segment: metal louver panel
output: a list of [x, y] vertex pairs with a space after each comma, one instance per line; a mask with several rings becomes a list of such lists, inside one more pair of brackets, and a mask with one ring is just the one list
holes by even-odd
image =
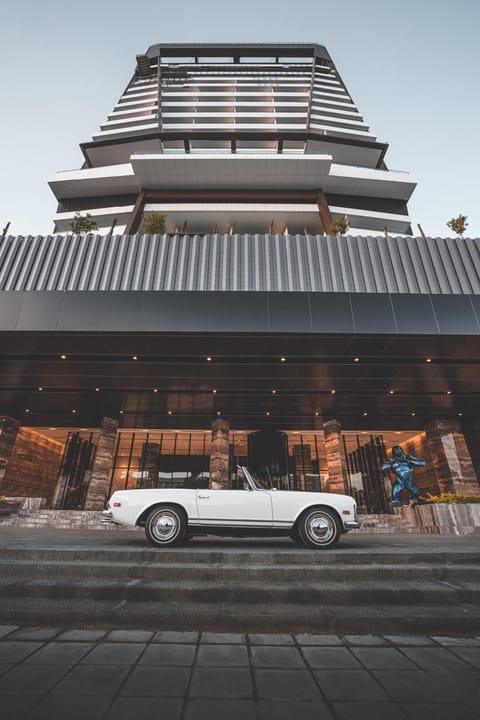
[[335, 237], [290, 235], [168, 235], [100, 236], [91, 234], [85, 236], [7, 237], [0, 241], [0, 290], [36, 291], [251, 291], [440, 294], [478, 294], [480, 290], [480, 239], [352, 237]]

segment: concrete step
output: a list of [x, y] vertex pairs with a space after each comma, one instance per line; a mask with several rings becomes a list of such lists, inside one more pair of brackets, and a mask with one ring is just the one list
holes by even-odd
[[92, 599], [73, 605], [71, 600], [57, 599], [42, 600], [38, 598], [4, 598], [1, 604], [1, 619], [5, 624], [58, 626], [95, 627], [109, 629], [128, 628], [213, 631], [218, 632], [303, 632], [345, 634], [384, 634], [471, 635], [480, 633], [480, 609], [469, 605], [435, 606], [391, 604], [387, 606], [355, 605], [326, 605], [316, 604], [305, 606], [285, 603], [259, 604], [255, 603], [243, 604], [233, 602], [226, 605], [170, 602], [147, 602], [140, 604], [126, 600], [105, 602]]
[[126, 582], [133, 579], [152, 581], [160, 579], [164, 582], [192, 580], [196, 582], [213, 581], [258, 581], [262, 582], [283, 581], [287, 575], [290, 582], [301, 582], [305, 580], [324, 582], [372, 582], [383, 581], [388, 578], [397, 582], [406, 582], [430, 580], [449, 582], [480, 582], [480, 564], [471, 563], [454, 565], [422, 564], [350, 564], [343, 562], [336, 564], [297, 564], [285, 563], [271, 566], [254, 562], [249, 565], [233, 563], [229, 561], [207, 564], [194, 562], [172, 563], [155, 561], [142, 563], [87, 560], [76, 559], [74, 563], [63, 560], [43, 560], [35, 562], [21, 558], [0, 561], [0, 577], [41, 579], [76, 578], [104, 580], [117, 579]]

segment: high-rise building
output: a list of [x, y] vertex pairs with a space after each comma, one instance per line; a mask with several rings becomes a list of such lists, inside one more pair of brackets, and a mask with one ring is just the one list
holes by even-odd
[[155, 211], [165, 214], [168, 233], [211, 233], [306, 234], [329, 233], [332, 221], [347, 216], [352, 234], [412, 233], [406, 204], [416, 184], [407, 173], [389, 170], [385, 163], [387, 144], [378, 140], [365, 122], [325, 47], [314, 44], [181, 45], [161, 44], [150, 47], [144, 55], [137, 56], [137, 67], [122, 96], [91, 141], [81, 145], [85, 161], [81, 170], [58, 173], [49, 183], [59, 202], [54, 231], [68, 232], [75, 213], [90, 214], [101, 232], [131, 233], [138, 232], [144, 212]]
[[[380, 467], [395, 444], [428, 461], [417, 477], [422, 492], [478, 493], [480, 468], [480, 240], [412, 237], [406, 203], [415, 185], [407, 174], [387, 170], [384, 160], [386, 146], [371, 135], [325, 48], [317, 45], [159, 45], [138, 57], [136, 71], [116, 107], [93, 140], [83, 144], [84, 168], [58, 174], [50, 183], [59, 200], [54, 237], [0, 237], [0, 495], [45, 497], [55, 508], [99, 507], [111, 490], [125, 487], [206, 486], [213, 478], [225, 485], [234, 485], [236, 464], [249, 464], [258, 472], [268, 471], [279, 488], [325, 489], [354, 493], [362, 510], [376, 511], [389, 509], [389, 486]], [[99, 229], [74, 236], [68, 231], [76, 213], [92, 215]], [[156, 212], [165, 217], [165, 233], [141, 233], [143, 216]], [[347, 215], [350, 235], [334, 236], [331, 224]]]

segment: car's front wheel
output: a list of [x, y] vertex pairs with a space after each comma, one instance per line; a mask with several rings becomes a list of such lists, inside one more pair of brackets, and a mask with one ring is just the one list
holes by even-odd
[[146, 536], [150, 543], [157, 546], [166, 546], [176, 544], [184, 540], [187, 529], [187, 521], [184, 511], [174, 506], [164, 506], [154, 508], [147, 517], [145, 525], [145, 530]]
[[340, 539], [341, 533], [340, 524], [334, 512], [325, 508], [311, 508], [304, 513], [299, 520], [298, 525], [298, 534], [301, 541], [305, 546], [322, 549], [330, 548], [336, 545]]

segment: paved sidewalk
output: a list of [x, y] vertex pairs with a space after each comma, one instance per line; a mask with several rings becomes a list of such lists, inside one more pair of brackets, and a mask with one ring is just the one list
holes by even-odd
[[428, 720], [474, 720], [480, 718], [480, 636], [465, 638], [410, 636], [261, 635], [255, 634], [129, 631], [118, 630], [4, 627], [0, 628], [0, 716], [6, 720], [140, 720], [166, 716], [171, 720]]

